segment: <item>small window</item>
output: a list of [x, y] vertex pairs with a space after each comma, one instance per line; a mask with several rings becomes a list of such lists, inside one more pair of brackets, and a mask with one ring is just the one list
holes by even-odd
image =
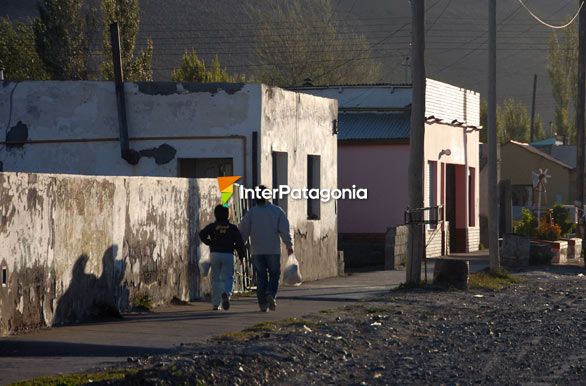
[[513, 206], [524, 207], [532, 207], [532, 190], [533, 190], [531, 185], [511, 185], [512, 203]]
[[474, 228], [475, 224], [476, 214], [475, 209], [476, 211], [475, 201], [476, 203], [475, 196], [475, 168], [469, 168], [468, 182], [469, 184], [469, 203], [468, 201], [469, 209], [469, 226]]
[[[288, 185], [288, 152], [278, 152], [274, 151], [272, 154], [272, 189], [278, 188], [282, 185]], [[285, 213], [287, 213], [288, 205], [288, 198], [285, 196], [280, 199], [276, 194], [273, 199], [273, 204], [281, 207]]]
[[216, 178], [220, 176], [233, 176], [233, 158], [180, 158], [178, 161], [178, 176], [186, 178]]
[[7, 267], [2, 267], [2, 287], [6, 287], [7, 286], [8, 278], [8, 274]]
[[[320, 181], [321, 177], [320, 168], [320, 156], [316, 155], [308, 155], [307, 160], [307, 187], [310, 193], [312, 189], [320, 190]], [[307, 203], [307, 218], [310, 220], [319, 220], [321, 213], [321, 202], [319, 198], [308, 198]]]

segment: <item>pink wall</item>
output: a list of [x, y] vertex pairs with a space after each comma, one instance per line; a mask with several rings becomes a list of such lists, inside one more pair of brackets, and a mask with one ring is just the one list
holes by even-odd
[[338, 188], [345, 188], [355, 185], [359, 188], [368, 188], [368, 200], [338, 200], [338, 228], [340, 233], [385, 233], [387, 228], [403, 224], [403, 214], [408, 204], [408, 177], [409, 145], [393, 145], [389, 144], [381, 145], [348, 145], [340, 144], [338, 150]]

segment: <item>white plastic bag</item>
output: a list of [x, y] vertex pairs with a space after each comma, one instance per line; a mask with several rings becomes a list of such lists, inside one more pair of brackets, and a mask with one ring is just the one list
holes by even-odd
[[199, 268], [200, 274], [203, 277], [207, 276], [209, 272], [211, 267], [211, 263], [210, 256], [209, 254], [202, 254], [200, 257], [198, 264]]
[[301, 284], [303, 280], [300, 272], [299, 265], [298, 261], [292, 253], [288, 258], [286, 265], [283, 272], [283, 280], [284, 284], [292, 286], [297, 286]]

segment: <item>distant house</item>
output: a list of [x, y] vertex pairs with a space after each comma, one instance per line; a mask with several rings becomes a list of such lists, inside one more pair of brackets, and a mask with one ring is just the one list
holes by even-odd
[[[214, 178], [223, 175], [241, 176], [239, 183], [248, 186], [263, 184], [270, 186], [285, 184], [298, 188], [311, 187], [323, 189], [337, 188], [337, 140], [334, 127], [338, 112], [337, 101], [293, 92], [260, 84], [206, 84], [159, 82], [125, 83], [125, 90], [130, 148], [141, 157], [135, 165], [121, 158], [115, 88], [113, 82], [63, 81], [27, 81], [22, 82], [4, 82], [0, 88], [0, 114], [8, 125], [5, 138], [0, 139], [0, 171], [118, 176], [140, 176]], [[337, 232], [336, 203], [285, 197], [278, 202], [288, 214], [294, 231], [297, 255], [301, 260], [304, 277], [308, 280], [337, 275]]]
[[[550, 176], [548, 180], [543, 205], [545, 207], [550, 207], [555, 204], [573, 205], [575, 193], [575, 167], [541, 150], [528, 144], [515, 141], [510, 141], [501, 146], [501, 180], [509, 180], [511, 184], [511, 194], [512, 216], [513, 220], [519, 219], [522, 207], [532, 208], [536, 205], [536, 201], [533, 186], [533, 172], [537, 172], [541, 169], [547, 169]], [[553, 148], [557, 148], [555, 144], [550, 144]]]
[[[340, 246], [352, 265], [382, 265], [384, 240], [387, 229], [404, 224], [404, 214], [409, 204], [408, 185], [411, 85], [382, 84], [317, 87], [305, 87], [296, 89], [310, 94], [337, 99], [339, 104], [338, 163], [338, 183], [340, 187], [357, 186], [368, 187], [368, 201], [339, 201], [339, 232]], [[427, 225], [428, 244], [427, 256], [437, 256], [452, 252], [476, 251], [479, 247], [478, 194], [479, 188], [478, 177], [479, 157], [478, 152], [479, 94], [443, 83], [428, 79], [426, 97], [425, 153], [421, 155], [424, 159], [424, 203], [426, 207], [442, 206], [442, 212], [449, 225]]]

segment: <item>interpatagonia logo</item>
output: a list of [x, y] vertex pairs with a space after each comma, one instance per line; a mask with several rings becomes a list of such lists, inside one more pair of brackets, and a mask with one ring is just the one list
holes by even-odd
[[228, 202], [233, 195], [234, 191], [234, 186], [233, 188], [234, 183], [240, 179], [240, 176], [224, 176], [222, 177], [217, 177], [219, 187], [221, 194], [221, 202], [223, 206], [228, 207]]

